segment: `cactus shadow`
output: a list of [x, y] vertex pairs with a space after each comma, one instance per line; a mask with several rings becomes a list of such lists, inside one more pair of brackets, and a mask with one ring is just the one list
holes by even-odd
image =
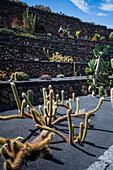
[[92, 143], [90, 142], [84, 141], [85, 144], [95, 147], [101, 149], [108, 149], [108, 147], [104, 147], [96, 145], [94, 144], [96, 143]]
[[40, 134], [36, 131], [40, 130], [37, 128], [33, 130], [31, 129], [28, 130], [31, 132], [22, 142], [23, 143], [24, 143], [29, 140], [32, 136], [38, 136]]
[[92, 154], [80, 148], [76, 145], [73, 143], [72, 146], [77, 149], [90, 156], [95, 157], [97, 156], [94, 154]]

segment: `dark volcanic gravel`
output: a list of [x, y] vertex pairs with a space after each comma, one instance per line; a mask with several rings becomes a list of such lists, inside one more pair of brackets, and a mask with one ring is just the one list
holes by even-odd
[[[110, 98], [105, 96], [105, 100], [102, 105], [100, 109], [100, 110], [95, 113], [95, 116], [91, 117], [91, 127], [88, 128], [88, 131], [86, 139], [83, 146], [81, 146], [78, 144], [74, 144], [74, 146], [69, 145], [69, 144], [64, 142], [59, 136], [55, 135], [54, 139], [50, 145], [50, 154], [46, 159], [42, 158], [36, 158], [32, 157], [29, 161], [28, 159], [27, 165], [23, 165], [20, 170], [59, 170], [57, 169], [64, 170], [84, 170], [88, 168], [91, 164], [98, 160], [98, 157], [104, 153], [112, 144], [113, 146], [113, 109], [110, 102]], [[19, 119], [14, 119], [12, 120], [4, 121], [0, 121], [0, 136], [10, 138], [15, 138], [19, 136], [21, 136], [30, 141], [37, 135], [39, 131], [36, 129], [35, 124], [32, 120], [28, 119], [23, 120]], [[89, 95], [89, 96], [84, 97], [80, 97], [80, 109], [92, 110], [93, 109], [97, 106], [99, 99], [100, 98], [96, 98]], [[59, 129], [62, 133], [68, 137], [68, 130], [67, 121], [63, 122], [56, 126], [56, 129]], [[79, 122], [83, 121], [84, 123], [84, 119], [77, 119], [73, 118], [73, 122], [75, 125], [75, 132], [79, 132]], [[18, 110], [11, 110], [13, 111], [9, 111], [0, 113], [3, 116], [13, 114], [18, 114]], [[0, 170], [2, 170], [4, 161], [2, 157], [0, 155]], [[60, 116], [59, 112], [60, 113], [64, 115], [66, 110], [64, 109], [59, 108], [58, 111], [58, 116]], [[75, 111], [76, 106], [76, 102], [73, 102], [72, 107], [73, 105], [73, 111]]]

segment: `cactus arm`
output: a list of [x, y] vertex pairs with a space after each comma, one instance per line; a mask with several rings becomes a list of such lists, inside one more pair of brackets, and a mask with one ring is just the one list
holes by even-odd
[[80, 100], [78, 97], [76, 100], [77, 105], [76, 112], [74, 113], [79, 113]]
[[42, 126], [38, 124], [35, 126], [38, 127], [40, 129], [41, 129], [53, 132], [55, 133], [64, 139], [64, 142], [65, 140], [68, 144], [69, 142], [69, 140], [61, 133], [56, 130], [45, 126]]
[[24, 117], [24, 109], [26, 105], [26, 101], [24, 100], [22, 101], [21, 110], [21, 116]]
[[8, 116], [0, 116], [0, 120], [7, 120], [20, 118], [21, 119], [25, 119], [25, 117], [23, 117], [20, 115], [12, 115]]
[[27, 92], [27, 97], [30, 102], [32, 102], [32, 92], [33, 91], [29, 90]]
[[72, 124], [72, 143], [74, 140], [74, 124]]
[[15, 84], [11, 82], [10, 84], [15, 98], [19, 112], [21, 112], [21, 105], [20, 98], [19, 98], [17, 90]]
[[75, 93], [72, 93], [72, 100], [75, 101]]
[[52, 138], [53, 140], [54, 133], [50, 133], [48, 136], [48, 138], [47, 136], [44, 140], [37, 144], [29, 144], [29, 145], [32, 149], [32, 151], [36, 151], [37, 148], [38, 150], [51, 142]]
[[80, 141], [82, 139], [83, 131], [83, 122], [80, 123], [79, 136]]
[[70, 112], [71, 113], [70, 109], [69, 108], [67, 111], [68, 124], [69, 128], [69, 144], [72, 144], [72, 124]]
[[[93, 114], [94, 113], [99, 110], [100, 106], [101, 106], [103, 101], [104, 101], [104, 97], [101, 97], [97, 106], [95, 109], [87, 112], [80, 113], [76, 114], [78, 113], [74, 114], [71, 114], [71, 117], [79, 117], [87, 115], [85, 114], [88, 113], [89, 115], [89, 116]], [[52, 124], [54, 125], [60, 122], [65, 120], [66, 118], [67, 120], [67, 115], [65, 115], [61, 117], [56, 119]], [[68, 107], [68, 109], [69, 109], [69, 108]]]
[[72, 101], [70, 97], [69, 99], [69, 106], [71, 110], [72, 108]]
[[25, 93], [22, 93], [22, 97], [24, 98], [26, 102], [30, 107], [30, 108], [34, 108], [33, 107], [31, 103]]
[[81, 142], [84, 142], [85, 139], [87, 134], [88, 124], [88, 120], [89, 114], [87, 112], [85, 119], [85, 125], [84, 132], [82, 137]]
[[44, 105], [45, 107], [47, 105], [46, 98], [46, 91], [44, 87], [43, 89], [43, 93]]
[[39, 109], [42, 116], [44, 116], [44, 111], [43, 113], [42, 107], [43, 106], [39, 105]]
[[62, 104], [64, 104], [64, 90], [61, 91]]
[[30, 111], [33, 117], [33, 120], [37, 123], [43, 125], [45, 124], [40, 120], [38, 116], [36, 116], [36, 114], [35, 110], [31, 108]]
[[53, 110], [52, 105], [53, 94], [53, 90], [50, 90], [49, 96], [49, 100], [50, 104], [49, 105], [49, 114], [50, 118], [49, 121], [49, 125], [51, 122], [52, 114]]

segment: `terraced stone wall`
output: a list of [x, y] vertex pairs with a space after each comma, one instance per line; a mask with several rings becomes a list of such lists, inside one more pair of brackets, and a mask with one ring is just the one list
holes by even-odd
[[[43, 74], [47, 74], [52, 76], [50, 77], [55, 77], [59, 74], [64, 74], [65, 77], [73, 76], [74, 75], [74, 71], [73, 67], [74, 67], [73, 63], [68, 63], [50, 62], [43, 62], [33, 61], [29, 61], [7, 60], [0, 60], [0, 70], [2, 70], [7, 76], [7, 78], [14, 72], [22, 71], [28, 74], [30, 78], [38, 78]], [[85, 71], [84, 71], [87, 66], [87, 64], [80, 63], [76, 63], [76, 66], [75, 71], [76, 71], [78, 76], [80, 75], [84, 76], [85, 75]]]
[[[109, 34], [112, 30], [111, 29], [107, 29], [106, 26], [95, 25], [92, 23], [83, 22], [79, 19], [78, 18], [70, 17], [53, 13], [42, 11], [44, 10], [39, 10], [35, 8], [31, 8], [30, 6], [30, 12], [36, 13], [37, 15], [36, 30], [35, 30], [36, 32], [47, 33], [52, 33], [52, 35], [58, 35], [58, 29], [60, 25], [63, 25], [64, 28], [66, 28], [69, 24], [71, 29], [71, 33], [73, 36], [75, 32], [79, 30], [81, 30], [82, 31], [80, 35], [80, 37], [85, 38], [87, 35], [87, 37], [91, 37], [94, 36], [95, 33], [99, 33], [101, 36], [105, 36], [107, 39]], [[6, 27], [10, 27], [11, 26], [10, 22], [11, 23], [13, 18], [16, 17], [20, 20], [22, 21], [23, 16], [22, 15], [25, 10], [28, 7], [14, 2], [10, 2], [5, 0], [0, 0], [0, 7], [1, 5], [0, 12], [0, 26]]]
[[[22, 92], [26, 92], [25, 93], [29, 90], [32, 90], [33, 94], [33, 105], [35, 105], [42, 104], [43, 100], [42, 88], [44, 87], [47, 89], [49, 88], [47, 87], [51, 84], [55, 93], [56, 94], [60, 94], [61, 90], [64, 90], [65, 92], [65, 99], [72, 97], [71, 93], [75, 92], [76, 96], [82, 95], [86, 95], [88, 94], [87, 89], [87, 84], [86, 79], [80, 79], [74, 78], [72, 79], [59, 79], [48, 81], [44, 80], [26, 81], [16, 81], [15, 83], [18, 90], [18, 93], [21, 100], [22, 100]], [[17, 108], [15, 100], [9, 82], [0, 82], [0, 111], [8, 110], [11, 109], [15, 109]]]

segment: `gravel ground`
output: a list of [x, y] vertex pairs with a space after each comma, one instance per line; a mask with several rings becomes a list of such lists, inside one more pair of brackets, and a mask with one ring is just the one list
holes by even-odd
[[[83, 145], [75, 144], [72, 146], [67, 143], [66, 143], [58, 136], [56, 134], [50, 146], [50, 155], [45, 159], [32, 157], [29, 161], [28, 159], [27, 165], [23, 165], [20, 170], [53, 170], [57, 169], [66, 170], [85, 170], [89, 168], [88, 170], [97, 170], [99, 169], [96, 168], [100, 166], [99, 170], [104, 170], [106, 168], [110, 168], [107, 170], [113, 169], [113, 154], [113, 149], [111, 146], [113, 145], [113, 109], [110, 102], [110, 98], [105, 96], [105, 100], [102, 105], [100, 109], [96, 112], [94, 116], [91, 117], [91, 125], [88, 129], [88, 131], [86, 139]], [[21, 136], [30, 141], [34, 138], [35, 138], [39, 131], [36, 129], [35, 124], [32, 120], [28, 119], [22, 120], [17, 119], [13, 119], [13, 120], [4, 121], [0, 121], [0, 136], [8, 138], [16, 138], [17, 136]], [[85, 109], [88, 111], [93, 109], [97, 106], [99, 99], [100, 98], [93, 97], [91, 95], [83, 97], [80, 97], [80, 109]], [[66, 136], [68, 137], [68, 128], [67, 121], [65, 121], [61, 123], [55, 127]], [[73, 122], [75, 125], [75, 132], [79, 132], [79, 124], [82, 120], [84, 123], [84, 119], [77, 119], [73, 118]], [[18, 114], [18, 110], [13, 110], [9, 111], [0, 113], [0, 115], [3, 115]], [[3, 165], [4, 161], [2, 157], [0, 157], [0, 170], [3, 170]], [[60, 113], [64, 115], [66, 110], [64, 109], [59, 108], [58, 111], [58, 116], [60, 116], [59, 112]], [[76, 108], [76, 102], [72, 102], [73, 110], [74, 112]], [[108, 160], [108, 155], [107, 157], [106, 153], [112, 157], [112, 160]], [[108, 149], [110, 146], [111, 148], [110, 150]], [[110, 155], [108, 152], [107, 151], [110, 151]], [[92, 166], [94, 167], [91, 169], [91, 165]], [[104, 155], [103, 157], [101, 156]]]

